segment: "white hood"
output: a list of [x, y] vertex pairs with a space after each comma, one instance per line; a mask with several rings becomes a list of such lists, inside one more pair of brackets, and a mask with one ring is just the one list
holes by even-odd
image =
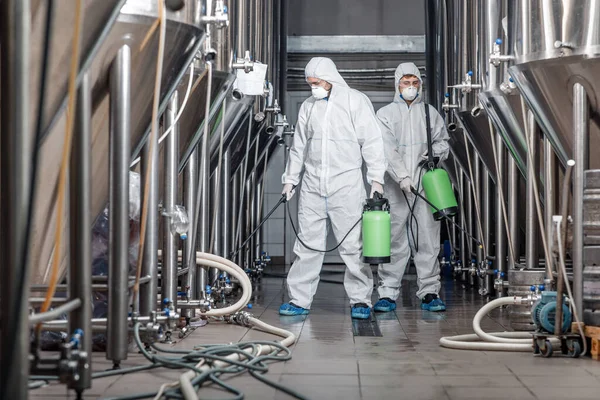
[[407, 75], [413, 75], [417, 77], [421, 82], [418, 91], [418, 96], [414, 99], [413, 104], [417, 103], [422, 101], [422, 80], [421, 76], [420, 71], [417, 66], [413, 63], [401, 63], [397, 68], [395, 72], [395, 93], [393, 101], [396, 102], [401, 102], [405, 101], [400, 97], [400, 92], [398, 87], [400, 82], [401, 78]]
[[323, 80], [328, 82], [335, 86], [349, 87], [339, 73], [335, 64], [331, 59], [323, 57], [313, 57], [305, 67], [305, 78], [307, 79], [311, 77]]

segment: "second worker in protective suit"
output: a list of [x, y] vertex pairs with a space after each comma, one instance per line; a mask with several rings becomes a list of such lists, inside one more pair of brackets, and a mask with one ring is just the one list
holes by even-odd
[[361, 262], [362, 245], [360, 224], [354, 225], [360, 220], [366, 195], [361, 168], [364, 160], [367, 168], [367, 180], [371, 187], [371, 198], [375, 191], [383, 193], [382, 184], [386, 168], [382, 137], [372, 105], [365, 95], [349, 87], [338, 72], [334, 62], [327, 58], [317, 57], [310, 60], [305, 69], [305, 76], [313, 95], [301, 105], [287, 165], [282, 179], [284, 186], [283, 193], [289, 199], [293, 196], [295, 186], [300, 183], [300, 174], [304, 172], [299, 198], [298, 213], [299, 232], [294, 248], [296, 258], [288, 274], [287, 281], [290, 302], [282, 305], [279, 311], [282, 315], [307, 315], [316, 291], [323, 262], [325, 249], [329, 227], [333, 228], [336, 240], [341, 241], [349, 233], [339, 247], [339, 253], [346, 266], [344, 285], [351, 304], [353, 318], [366, 319], [370, 316], [373, 279], [370, 265]]
[[391, 264], [381, 264], [378, 271], [379, 281], [378, 292], [380, 299], [374, 306], [374, 311], [383, 312], [395, 310], [402, 279], [412, 253], [414, 263], [416, 267], [418, 288], [417, 296], [421, 301], [421, 308], [430, 311], [443, 311], [447, 308], [444, 303], [438, 296], [441, 286], [440, 281], [440, 268], [438, 258], [440, 250], [440, 222], [434, 220], [430, 206], [412, 193], [413, 187], [423, 195], [421, 179], [428, 156], [427, 128], [425, 107], [429, 107], [431, 133], [433, 156], [438, 162], [446, 159], [449, 151], [448, 141], [449, 137], [442, 117], [433, 107], [423, 103], [420, 70], [412, 63], [403, 63], [398, 66], [395, 73], [395, 92], [394, 101], [377, 112], [384, 141], [387, 163], [387, 172], [385, 178], [386, 196], [389, 200], [392, 223]]

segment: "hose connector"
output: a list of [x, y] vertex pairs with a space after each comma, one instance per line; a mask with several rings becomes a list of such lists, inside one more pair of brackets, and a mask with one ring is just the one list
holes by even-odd
[[252, 314], [245, 311], [239, 311], [232, 315], [229, 321], [236, 324], [241, 326], [248, 327], [251, 325], [250, 322], [250, 318], [254, 318]]

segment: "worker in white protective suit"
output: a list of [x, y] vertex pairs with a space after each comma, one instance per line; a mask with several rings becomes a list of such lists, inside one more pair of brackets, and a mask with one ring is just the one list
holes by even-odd
[[421, 309], [432, 311], [443, 311], [447, 308], [444, 303], [438, 296], [440, 289], [440, 268], [438, 258], [440, 250], [440, 222], [434, 220], [430, 206], [412, 193], [413, 187], [424, 195], [421, 180], [428, 158], [428, 151], [425, 107], [429, 107], [433, 156], [436, 162], [445, 160], [449, 154], [448, 135], [442, 116], [433, 107], [422, 102], [422, 82], [419, 70], [414, 63], [403, 63], [398, 66], [395, 73], [395, 92], [394, 101], [377, 112], [383, 137], [387, 164], [387, 172], [385, 176], [386, 196], [389, 200], [392, 220], [391, 263], [380, 265], [378, 270], [379, 282], [378, 292], [380, 299], [374, 306], [376, 312], [386, 312], [395, 310], [403, 276], [412, 254], [417, 273], [418, 290], [417, 295], [421, 302]]
[[382, 137], [372, 105], [367, 97], [359, 91], [349, 88], [329, 58], [315, 57], [305, 67], [306, 82], [311, 86], [312, 96], [301, 105], [287, 165], [282, 180], [284, 186], [282, 194], [291, 199], [300, 180], [300, 174], [304, 172], [299, 198], [298, 211], [299, 232], [294, 248], [296, 258], [288, 274], [287, 281], [290, 302], [282, 305], [279, 311], [282, 315], [307, 315], [316, 292], [323, 261], [328, 231], [330, 225], [338, 242], [349, 232], [345, 240], [339, 245], [339, 253], [346, 266], [344, 285], [349, 298], [353, 318], [369, 319], [372, 305], [373, 278], [370, 265], [361, 262], [362, 245], [360, 224], [355, 224], [360, 220], [366, 197], [362, 171], [363, 158], [367, 168], [367, 180], [371, 187], [371, 198], [375, 191], [383, 193], [382, 184], [386, 168]]

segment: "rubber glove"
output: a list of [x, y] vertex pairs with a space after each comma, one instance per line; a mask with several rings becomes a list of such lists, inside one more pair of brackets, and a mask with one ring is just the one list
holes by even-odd
[[383, 195], [383, 186], [381, 183], [374, 181], [372, 183], [371, 190], [369, 198], [373, 198], [375, 192], [377, 192]]
[[412, 190], [412, 180], [408, 177], [406, 177], [399, 182], [400, 188], [404, 191], [408, 193], [412, 193], [411, 188]]
[[428, 153], [426, 152], [420, 155], [420, 160], [423, 161], [428, 161]]
[[286, 201], [288, 201], [292, 198], [295, 193], [294, 185], [287, 183], [289, 184], [284, 184], [282, 195], [286, 195]]

